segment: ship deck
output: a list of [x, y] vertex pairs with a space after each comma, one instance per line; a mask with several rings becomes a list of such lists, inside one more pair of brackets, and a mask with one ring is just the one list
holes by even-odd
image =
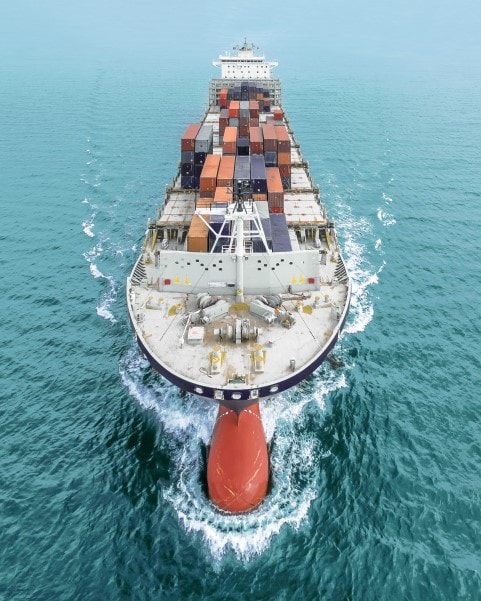
[[[293, 382], [297, 373], [300, 381], [309, 372], [309, 366], [320, 363], [335, 342], [346, 317], [350, 298], [350, 283], [340, 252], [333, 223], [328, 218], [293, 133], [285, 120], [291, 141], [291, 185], [284, 193], [284, 212], [289, 229], [292, 251], [284, 253], [247, 253], [245, 295], [242, 302], [236, 301], [233, 255], [228, 252], [214, 253], [187, 252], [186, 234], [195, 212], [199, 191], [182, 189], [180, 173], [167, 190], [164, 204], [158, 210], [157, 218], [149, 223], [143, 250], [127, 283], [127, 298], [130, 317], [139, 342], [154, 367], [169, 377], [172, 373], [177, 384], [201, 396], [213, 397], [204, 390], [222, 390], [236, 398], [236, 390], [254, 390], [268, 387], [270, 394], [276, 393], [280, 381]], [[252, 310], [251, 301], [273, 294], [280, 295], [282, 302], [273, 310], [267, 309], [271, 323], [267, 323], [264, 315]], [[213, 154], [221, 154], [218, 107], [213, 106], [205, 114], [203, 123], [213, 125]], [[214, 304], [214, 316], [206, 323], [200, 322], [198, 293], [208, 292]]]

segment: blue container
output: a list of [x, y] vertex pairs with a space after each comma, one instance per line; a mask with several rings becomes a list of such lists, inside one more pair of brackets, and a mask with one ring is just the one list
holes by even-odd
[[264, 153], [265, 159], [265, 163], [266, 167], [273, 167], [277, 166], [277, 152], [275, 151], [267, 151]]
[[[230, 233], [230, 223], [226, 222], [224, 226], [224, 215], [210, 215], [210, 226], [216, 233], [220, 233], [222, 228], [222, 233], [229, 235]], [[231, 240], [227, 237], [222, 236], [219, 240], [214, 250], [215, 253], [219, 253], [222, 252], [222, 247], [228, 245]], [[209, 243], [209, 250], [211, 251], [214, 245], [216, 237], [213, 232], [209, 229], [208, 237]]]
[[248, 156], [250, 153], [250, 145], [249, 138], [247, 137], [239, 137], [237, 140], [237, 155], [240, 156]]
[[195, 152], [194, 155], [194, 164], [197, 165], [203, 165], [205, 161], [206, 157], [208, 153], [206, 152]]
[[292, 251], [292, 247], [289, 235], [289, 232], [285, 214], [281, 213], [272, 213], [270, 217], [272, 240], [272, 248], [273, 252], [288, 252]]
[[[268, 248], [272, 250], [272, 241], [271, 224], [269, 218], [261, 219], [261, 226], [263, 230], [266, 240]], [[253, 241], [253, 252], [266, 252], [266, 250], [263, 241], [259, 238], [255, 238]]]
[[193, 176], [194, 174], [194, 167], [193, 163], [182, 163], [181, 166], [181, 175], [184, 176]]
[[266, 166], [264, 155], [255, 154], [251, 156], [251, 169], [252, 191], [254, 194], [259, 193], [263, 193], [267, 194]]
[[181, 175], [181, 187], [185, 189], [193, 189], [197, 187], [196, 182], [196, 178], [192, 176], [188, 175], [187, 176]]

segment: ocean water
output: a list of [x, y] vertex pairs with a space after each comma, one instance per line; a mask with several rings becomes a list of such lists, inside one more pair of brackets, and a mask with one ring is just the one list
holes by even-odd
[[223, 517], [206, 500], [203, 469], [216, 408], [181, 392], [151, 371], [135, 346], [126, 315], [125, 280], [138, 253], [145, 228], [178, 166], [180, 136], [187, 124], [200, 118], [207, 102], [209, 64], [160, 68], [154, 61], [135, 66], [103, 61], [74, 69], [35, 64], [3, 70], [0, 94], [1, 235], [2, 299], [0, 306], [1, 403], [0, 408], [0, 598], [8, 601], [232, 599], [285, 600], [447, 600], [481, 598], [481, 424], [479, 407], [481, 376], [480, 244], [481, 202], [481, 81], [462, 71], [359, 69], [321, 65], [315, 76], [282, 69], [284, 107], [330, 214], [334, 218], [354, 284], [352, 308], [344, 334], [335, 350], [336, 368], [327, 363], [299, 387], [261, 407], [271, 450], [273, 488], [264, 504], [249, 516]]

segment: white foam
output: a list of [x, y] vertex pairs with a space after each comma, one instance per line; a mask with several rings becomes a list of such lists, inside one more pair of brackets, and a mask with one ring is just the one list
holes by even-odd
[[382, 222], [384, 226], [389, 226], [393, 225], [397, 222], [396, 221], [392, 214], [389, 213], [380, 208], [378, 208], [377, 213], [378, 220]]
[[375, 243], [375, 249], [378, 250], [380, 249], [382, 245], [382, 241], [381, 239], [377, 239]]
[[306, 405], [313, 403], [318, 407], [317, 416], [321, 422], [325, 409], [325, 396], [334, 390], [346, 385], [344, 374], [331, 371], [314, 377], [311, 385], [299, 388], [261, 403], [261, 413], [268, 443], [272, 444], [270, 458], [273, 484], [272, 489], [261, 506], [249, 514], [234, 516], [221, 513], [207, 499], [201, 484], [201, 473], [204, 469], [201, 446], [209, 443], [217, 410], [217, 405], [188, 395], [181, 395], [176, 388], [160, 377], [153, 378], [148, 386], [144, 382], [148, 364], [134, 344], [119, 364], [120, 378], [131, 394], [144, 409], [155, 412], [170, 438], [167, 444], [175, 466], [171, 485], [163, 493], [164, 499], [173, 507], [186, 530], [200, 536], [218, 566], [225, 555], [232, 554], [246, 562], [261, 553], [269, 546], [271, 539], [287, 527], [298, 529], [308, 517], [309, 508], [318, 494], [319, 482], [319, 458], [328, 456], [330, 452], [321, 450], [317, 430], [302, 427]]
[[82, 223], [83, 231], [86, 235], [92, 238], [94, 237], [94, 234], [92, 230], [94, 226], [95, 212], [93, 215]]

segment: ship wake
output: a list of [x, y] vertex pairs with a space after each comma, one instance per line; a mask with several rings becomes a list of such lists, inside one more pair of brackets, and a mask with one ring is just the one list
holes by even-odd
[[322, 460], [327, 454], [319, 434], [326, 413], [325, 400], [329, 393], [346, 385], [344, 373], [322, 367], [315, 376], [292, 391], [261, 403], [261, 412], [270, 451], [271, 481], [268, 494], [264, 502], [251, 513], [240, 515], [224, 514], [215, 508], [208, 499], [205, 480], [206, 454], [218, 408], [213, 404], [179, 392], [176, 388], [158, 376], [146, 377], [151, 368], [139, 353], [136, 346], [132, 346], [120, 363], [120, 376], [124, 384], [143, 409], [154, 412], [168, 436], [162, 438], [166, 450], [173, 459], [169, 485], [163, 492], [164, 499], [174, 510], [185, 529], [201, 538], [215, 560], [219, 562], [226, 556], [233, 555], [245, 562], [261, 553], [270, 545], [273, 538], [280, 535], [287, 529], [299, 529], [306, 522], [311, 504], [318, 495], [321, 478]]

